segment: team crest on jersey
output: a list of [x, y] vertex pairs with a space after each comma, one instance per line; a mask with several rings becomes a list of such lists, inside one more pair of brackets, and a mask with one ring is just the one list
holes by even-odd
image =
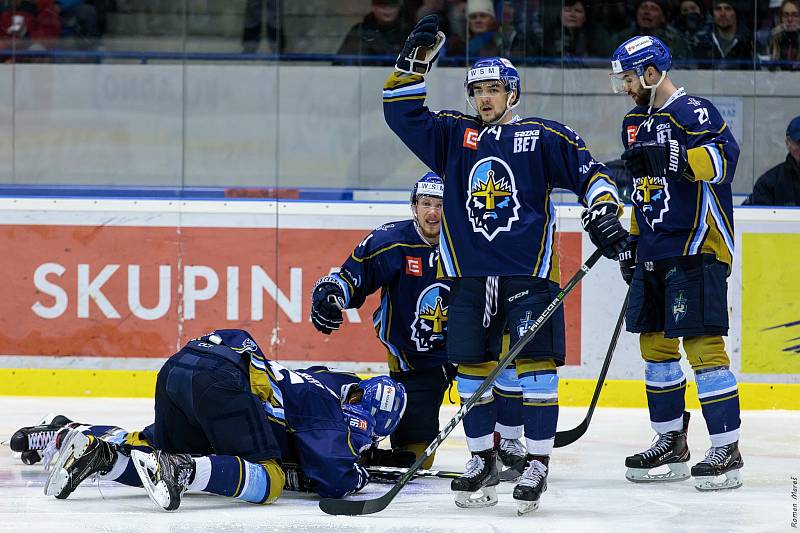
[[678, 295], [674, 298], [672, 306], [672, 312], [676, 325], [686, 315], [687, 309], [687, 301], [682, 290]]
[[426, 351], [432, 349], [436, 343], [440, 344], [444, 341], [447, 327], [448, 313], [447, 301], [449, 294], [449, 288], [441, 283], [434, 283], [425, 289], [420, 295], [417, 302], [414, 320], [411, 325], [411, 336], [419, 351]]
[[641, 211], [647, 223], [652, 229], [657, 224], [663, 221], [664, 216], [669, 210], [669, 201], [670, 197], [668, 180], [664, 177], [657, 177], [646, 176], [633, 179], [633, 192], [631, 196], [632, 201]]
[[520, 207], [517, 197], [517, 191], [513, 174], [509, 166], [499, 158], [493, 157], [488, 157], [478, 161], [473, 167], [469, 176], [466, 206], [469, 219], [475, 232], [483, 234], [490, 241], [500, 232], [509, 231], [514, 221], [519, 219], [517, 213]]

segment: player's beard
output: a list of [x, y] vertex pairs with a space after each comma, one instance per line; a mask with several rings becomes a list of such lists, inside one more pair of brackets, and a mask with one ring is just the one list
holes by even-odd
[[650, 102], [651, 94], [653, 89], [640, 88], [640, 89], [632, 94], [634, 100], [637, 105], [642, 106], [649, 106]]
[[421, 221], [418, 217], [415, 221], [419, 232], [423, 237], [427, 241], [432, 244], [438, 243], [440, 234], [441, 220], [431, 229], [432, 224], [423, 220]]
[[487, 124], [494, 124], [499, 122], [505, 115], [508, 111], [507, 108], [502, 110], [495, 113], [487, 119], [482, 116], [481, 115], [481, 119]]

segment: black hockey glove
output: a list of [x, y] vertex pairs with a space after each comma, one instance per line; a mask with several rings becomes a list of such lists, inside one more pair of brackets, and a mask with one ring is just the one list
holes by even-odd
[[314, 492], [312, 481], [306, 478], [299, 466], [284, 464], [283, 468], [285, 475], [285, 479], [284, 490], [288, 490], [302, 492]]
[[648, 142], [640, 142], [634, 143], [622, 154], [621, 158], [629, 172], [636, 178], [648, 176], [653, 177], [665, 177], [669, 179], [679, 179], [683, 178], [693, 181], [691, 174], [686, 174], [689, 169], [687, 152], [685, 147], [681, 145], [675, 140], [671, 140], [666, 143]]
[[623, 251], [620, 253], [618, 258], [621, 274], [626, 284], [630, 285], [633, 278], [636, 262], [636, 255], [638, 243], [638, 239], [630, 237]]
[[366, 467], [375, 467], [379, 466], [403, 468], [410, 467], [416, 459], [414, 452], [407, 450], [392, 450], [382, 449], [374, 446], [361, 454], [360, 464]]
[[430, 14], [420, 19], [410, 33], [397, 59], [395, 68], [399, 71], [411, 74], [424, 75], [428, 73], [439, 52], [445, 41], [445, 34], [438, 30], [439, 22], [437, 14]]
[[334, 330], [338, 330], [343, 321], [342, 310], [345, 305], [345, 295], [340, 285], [330, 276], [324, 276], [317, 281], [312, 292], [312, 298], [311, 319], [314, 326], [318, 331], [328, 335]]
[[617, 215], [618, 205], [613, 202], [598, 202], [583, 211], [581, 218], [584, 230], [588, 233], [592, 242], [607, 258], [617, 260], [620, 253], [624, 250], [629, 234], [622, 226]]

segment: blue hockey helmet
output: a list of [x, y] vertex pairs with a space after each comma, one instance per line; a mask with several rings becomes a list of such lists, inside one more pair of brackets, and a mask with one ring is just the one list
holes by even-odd
[[[375, 421], [375, 426], [372, 437], [379, 440], [391, 434], [397, 427], [404, 413], [407, 403], [407, 395], [403, 385], [386, 375], [380, 375], [375, 377], [360, 381], [361, 382], [343, 386], [343, 398], [353, 394], [352, 388], [356, 387], [363, 392], [354, 404], [359, 408], [371, 414]], [[347, 411], [349, 405], [346, 401], [343, 405], [343, 410]]]
[[443, 199], [444, 184], [442, 179], [434, 172], [428, 172], [419, 179], [415, 184], [412, 190], [410, 200], [412, 205], [416, 204], [419, 197], [425, 196]]
[[[672, 62], [671, 54], [668, 47], [659, 38], [652, 36], [636, 36], [622, 43], [615, 51], [612, 56], [612, 71], [611, 75], [613, 88], [615, 93], [624, 92], [622, 84], [618, 83], [622, 74], [632, 70], [640, 79], [644, 88], [655, 88], [661, 83], [667, 71], [671, 69]], [[646, 68], [652, 64], [661, 74], [661, 79], [657, 84], [649, 86], [643, 81]]]
[[511, 95], [507, 104], [507, 109], [511, 109], [517, 105], [520, 101], [521, 81], [518, 70], [508, 59], [500, 57], [491, 57], [477, 60], [467, 72], [464, 84], [465, 90], [465, 96], [470, 106], [477, 111], [477, 109], [473, 101], [474, 97], [474, 92], [472, 85], [477, 82], [484, 81], [499, 80], [504, 86], [506, 91]]

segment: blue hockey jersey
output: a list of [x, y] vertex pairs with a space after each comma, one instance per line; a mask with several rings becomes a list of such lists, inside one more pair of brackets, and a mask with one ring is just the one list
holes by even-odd
[[350, 429], [343, 415], [340, 398], [341, 384], [361, 381], [355, 374], [332, 372], [323, 367], [292, 371], [267, 358], [249, 334], [244, 330], [226, 329], [216, 331], [188, 343], [186, 348], [216, 354], [231, 361], [249, 374], [251, 391], [261, 399], [279, 445], [283, 461], [298, 464], [304, 475], [310, 481], [315, 492], [323, 497], [340, 498], [363, 485], [362, 471], [355, 467], [359, 456], [350, 439]]
[[664, 143], [674, 139], [687, 148], [689, 163], [695, 181], [680, 179], [668, 179], [663, 176], [634, 177], [632, 200], [635, 207], [635, 216], [632, 220], [631, 234], [638, 237], [637, 260], [641, 262], [685, 255], [712, 253], [721, 261], [731, 265], [734, 251], [734, 227], [731, 183], [733, 179], [739, 155], [739, 147], [726, 123], [712, 103], [706, 99], [687, 95], [680, 87], [659, 110], [651, 110], [644, 106], [637, 106], [626, 115], [622, 124], [622, 141], [626, 148], [634, 142], [654, 141]]
[[574, 191], [585, 206], [607, 199], [619, 203], [617, 190], [604, 165], [594, 159], [576, 132], [558, 122], [537, 118], [527, 118], [500, 125], [486, 125], [479, 118], [454, 111], [430, 112], [423, 102], [427, 93], [422, 76], [393, 73], [384, 84], [383, 98], [385, 119], [390, 127], [421, 161], [444, 179], [445, 186], [440, 244], [440, 274], [449, 277], [497, 275], [531, 275], [559, 282], [558, 256], [555, 246], [556, 217], [550, 193], [555, 187]]
[[382, 225], [374, 230], [362, 240], [342, 266], [340, 271], [332, 275], [342, 287], [345, 293], [347, 308], [360, 308], [368, 296], [377, 290], [381, 289], [381, 304], [372, 317], [379, 340], [386, 346], [390, 371], [398, 372], [442, 366], [447, 360], [445, 345], [447, 324], [449, 285], [445, 280], [437, 281], [437, 264], [439, 247], [430, 244], [420, 236], [413, 220], [405, 220]]

